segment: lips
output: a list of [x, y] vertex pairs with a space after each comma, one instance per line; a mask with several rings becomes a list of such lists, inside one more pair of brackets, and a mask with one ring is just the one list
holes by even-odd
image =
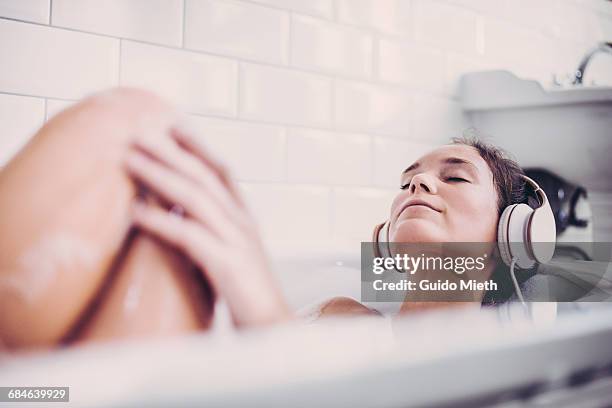
[[397, 216], [398, 219], [404, 210], [409, 207], [418, 205], [427, 207], [434, 211], [439, 212], [441, 212], [441, 210], [427, 201], [420, 199], [412, 199], [407, 201], [407, 202], [403, 204]]

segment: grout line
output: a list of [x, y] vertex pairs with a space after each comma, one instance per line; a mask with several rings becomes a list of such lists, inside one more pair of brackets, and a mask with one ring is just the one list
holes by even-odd
[[290, 133], [288, 128], [284, 126], [283, 130], [284, 140], [284, 175], [283, 179], [285, 182], [289, 182], [289, 140], [290, 136], [289, 133]]
[[328, 235], [333, 239], [335, 238], [336, 222], [336, 213], [335, 209], [336, 197], [337, 190], [336, 186], [332, 186], [329, 191], [328, 202], [329, 207], [328, 210]]
[[[355, 134], [368, 135], [377, 139], [393, 141], [419, 143], [426, 143], [428, 141], [411, 138], [407, 136], [409, 129], [405, 132], [394, 134], [376, 132], [370, 129], [358, 128], [339, 128], [293, 123], [284, 123], [253, 119], [220, 114], [192, 112], [187, 111], [183, 112], [188, 115], [204, 119], [219, 120], [239, 124], [262, 126], [281, 127], [285, 127], [289, 129], [318, 130], [343, 134]], [[68, 102], [79, 102], [80, 99], [74, 99], [52, 96], [0, 91], [0, 95], [4, 94], [8, 95], [28, 97], [43, 99], [50, 99]]]
[[375, 81], [376, 79], [380, 80], [379, 70], [380, 44], [380, 38], [371, 38], [371, 59], [372, 57], [371, 66], [371, 76]]
[[73, 99], [58, 97], [53, 96], [41, 95], [23, 93], [19, 93], [7, 91], [0, 91], [0, 95], [4, 94], [5, 95], [19, 96], [26, 97], [30, 97], [44, 99], [46, 98], [51, 99], [70, 102], [76, 102], [79, 100], [77, 99]]
[[123, 40], [119, 39], [119, 49], [118, 64], [117, 81], [117, 85], [120, 86], [122, 82], [122, 71], [121, 66], [122, 68], [123, 48]]
[[394, 192], [400, 189], [396, 186], [371, 185], [363, 184], [337, 184], [317, 182], [284, 181], [250, 179], [240, 178], [235, 178], [237, 182], [255, 185], [266, 186], [274, 186], [294, 188], [315, 188], [324, 189], [330, 191], [338, 189], [355, 190], [372, 190], [384, 192]]
[[185, 48], [185, 42], [186, 22], [186, 14], [187, 0], [183, 0], [182, 5], [183, 8], [182, 13], [182, 35], [180, 43], [181, 47], [181, 48]]
[[53, 0], [49, 0], [49, 14], [48, 25], [51, 26], [52, 24], [52, 18], [53, 4]]
[[[114, 39], [133, 42], [138, 44], [149, 45], [170, 50], [181, 51], [198, 55], [210, 56], [234, 61], [233, 60], [246, 63], [287, 70], [287, 71], [304, 73], [322, 77], [323, 78], [338, 78], [343, 80], [364, 83], [397, 89], [398, 87], [409, 91], [415, 90], [428, 93], [435, 95], [449, 98], [450, 95], [429, 90], [416, 88], [405, 84], [381, 81], [375, 81], [370, 78], [357, 76], [345, 75], [340, 75], [330, 71], [314, 69], [310, 69], [299, 67], [282, 65], [233, 55], [187, 48], [180, 48], [164, 44], [154, 43], [147, 41], [107, 35], [103, 35], [62, 27], [53, 26], [53, 29], [65, 30], [103, 38]], [[9, 19], [0, 16], [0, 20], [4, 19], [22, 22], [29, 24], [47, 27], [46, 25], [19, 20]], [[472, 55], [464, 55], [468, 57], [475, 57]]]
[[[255, 0], [238, 0], [244, 3], [255, 5], [261, 7], [285, 12], [289, 11], [298, 13], [306, 16], [318, 18], [322, 20], [329, 21], [333, 21], [333, 14], [331, 18], [325, 17], [321, 15], [302, 11], [297, 11], [293, 9], [289, 8], [284, 8], [276, 6], [269, 4], [265, 4], [258, 2]], [[301, 0], [306, 2], [312, 0]]]
[[237, 68], [236, 71], [236, 97], [235, 116], [234, 114], [235, 119], [240, 118], [243, 110], [242, 105], [241, 91], [242, 81], [242, 72], [243, 68], [242, 66], [242, 62], [238, 61], [236, 63]]
[[336, 92], [337, 84], [336, 86], [337, 81], [335, 77], [334, 79], [333, 77], [332, 82], [330, 89], [330, 125], [332, 129], [336, 130], [337, 126], [337, 122], [336, 101], [337, 97]]
[[289, 21], [289, 26], [287, 44], [286, 48], [287, 56], [286, 60], [289, 67], [293, 67], [293, 60], [291, 50], [292, 52], [293, 31], [294, 21], [293, 23], [294, 18], [293, 13], [289, 13], [288, 17]]
[[[366, 77], [359, 77], [347, 75], [343, 76], [329, 71], [282, 65], [230, 55], [185, 48], [179, 48], [172, 46], [127, 38], [97, 34], [78, 30], [54, 26], [53, 29], [65, 30], [94, 36], [102, 38], [115, 39], [123, 41], [129, 41], [134, 43], [148, 45], [171, 50], [192, 53], [196, 55], [221, 58], [230, 61], [235, 61], [286, 70], [292, 72], [298, 72], [318, 76], [325, 79], [336, 78], [343, 80], [379, 86], [383, 88], [399, 90], [404, 90], [410, 92], [421, 92], [433, 96], [454, 100], [459, 99], [455, 96], [447, 93], [417, 87], [413, 85], [376, 80]], [[5, 19], [49, 28], [49, 26], [42, 24], [0, 17], [0, 20]], [[454, 53], [458, 55], [470, 58], [476, 57], [470, 54]]]

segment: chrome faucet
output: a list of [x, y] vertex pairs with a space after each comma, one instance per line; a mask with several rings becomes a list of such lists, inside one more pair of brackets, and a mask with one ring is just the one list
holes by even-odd
[[603, 52], [612, 54], [612, 42], [600, 42], [596, 47], [591, 50], [585, 55], [581, 61], [577, 70], [575, 71], [573, 83], [575, 85], [581, 85], [583, 80], [585, 70], [592, 57], [599, 52]]

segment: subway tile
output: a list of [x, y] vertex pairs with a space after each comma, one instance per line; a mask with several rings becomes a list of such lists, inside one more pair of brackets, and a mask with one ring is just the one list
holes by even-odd
[[47, 99], [46, 104], [46, 116], [45, 120], [47, 121], [55, 116], [62, 111], [76, 103], [74, 101], [70, 101], [55, 99]]
[[188, 122], [191, 127], [210, 149], [212, 153], [226, 164], [235, 178], [241, 181], [284, 181], [286, 177], [286, 141], [285, 130], [280, 127], [217, 119], [194, 116], [190, 116]]
[[395, 87], [381, 86], [358, 82], [337, 80], [335, 90], [335, 110], [336, 128], [341, 129], [352, 130], [394, 135], [408, 136], [411, 131], [411, 112], [413, 108], [413, 100], [411, 94], [404, 90]]
[[463, 8], [428, 0], [415, 0], [415, 4], [414, 11], [415, 37], [417, 41], [437, 47], [445, 50], [471, 54], [476, 54], [478, 51], [477, 32], [477, 17], [476, 13]]
[[333, 7], [332, 0], [310, 0], [306, 1], [302, 0], [253, 0], [259, 3], [275, 7], [315, 16], [330, 19], [333, 17]]
[[187, 0], [186, 5], [185, 38], [185, 47], [193, 49], [257, 60], [277, 64], [286, 64], [288, 59], [289, 13], [269, 8], [242, 2], [211, 0]]
[[0, 19], [0, 53], [2, 60], [0, 67], [0, 90], [7, 92], [70, 99], [78, 99], [85, 95], [117, 84], [117, 75], [119, 51], [119, 40], [48, 27]]
[[287, 146], [288, 178], [289, 182], [334, 184], [339, 185], [367, 185], [371, 184], [372, 167], [371, 140], [369, 136], [361, 134], [349, 134], [308, 129], [291, 129], [288, 134]]
[[0, 167], [6, 165], [11, 158], [28, 142], [35, 132], [44, 123], [44, 112], [45, 108], [44, 99], [38, 98], [0, 94], [0, 122], [2, 125], [2, 131], [0, 134]]
[[487, 15], [499, 17], [503, 17], [505, 14], [508, 6], [508, 2], [512, 3], [515, 0], [497, 0], [493, 1], [489, 0], [447, 0], [447, 4], [448, 3], [459, 6]]
[[611, 16], [592, 12], [589, 8], [578, 7], [574, 4], [568, 2], [558, 3], [556, 10], [556, 14], [551, 16], [547, 19], [553, 26], [552, 28], [557, 37], [579, 43], [588, 43], [592, 45], [599, 41], [609, 41], [611, 32], [606, 30], [604, 21], [610, 21]]
[[292, 65], [307, 69], [318, 69], [353, 77], [367, 77], [371, 75], [372, 59], [372, 37], [356, 29], [341, 26], [324, 21], [308, 17], [302, 17], [294, 16], [292, 21], [291, 48], [291, 59]]
[[504, 64], [500, 63], [496, 63], [492, 60], [488, 60], [481, 57], [466, 57], [460, 54], [451, 53], [447, 56], [447, 60], [445, 78], [445, 92], [450, 95], [456, 98], [460, 98], [460, 80], [463, 75], [467, 73], [499, 69], [505, 69]]
[[191, 113], [212, 114], [226, 116], [234, 116], [236, 111], [237, 77], [237, 63], [228, 59], [204, 55], [189, 51], [179, 50], [128, 41], [122, 41], [122, 56], [120, 78], [120, 84], [145, 88], [160, 94], [178, 105], [180, 109]]
[[382, 32], [405, 37], [410, 36], [412, 31], [411, 6], [411, 2], [404, 0], [337, 0], [338, 20], [344, 23], [371, 28]]
[[[575, 19], [578, 13], [583, 13], [588, 14], [585, 9], [580, 9], [574, 6], [569, 2], [563, 2], [556, 0], [540, 0], [536, 1], [522, 0], [511, 0], [506, 4], [504, 15], [500, 17], [514, 25], [526, 27], [539, 32], [560, 37], [569, 26], [571, 20]], [[588, 25], [582, 25], [578, 31], [571, 31], [571, 36], [581, 35], [589, 29]], [[564, 13], [564, 9], [571, 10], [569, 14]], [[529, 13], [524, 11], [529, 9]]]
[[519, 26], [500, 20], [486, 18], [484, 24], [484, 47], [486, 59], [503, 62], [508, 69], [520, 77], [539, 80], [543, 82], [549, 82], [554, 71], [558, 70], [558, 51], [561, 44], [535, 30]]
[[612, 16], [612, 3], [608, 1], [594, 0], [574, 0], [575, 3], [585, 8], [611, 16]]
[[119, 37], [168, 45], [180, 46], [182, 34], [183, 0], [107, 0], [103, 1], [93, 0], [52, 0], [52, 25]]
[[371, 242], [374, 227], [388, 219], [392, 200], [400, 190], [367, 188], [346, 188], [336, 187], [333, 192], [333, 237], [336, 242], [350, 244], [358, 249], [361, 242]]
[[49, 22], [50, 8], [50, 0], [0, 0], [0, 17], [5, 17], [20, 20], [46, 24]]
[[463, 111], [460, 103], [444, 98], [431, 96], [426, 94], [415, 95], [414, 126], [413, 140], [428, 143], [448, 143], [452, 137], [461, 137], [465, 130], [471, 126], [469, 120]]
[[254, 217], [266, 243], [282, 243], [286, 246], [290, 244], [319, 242], [330, 237], [330, 190], [326, 187], [301, 185], [241, 183], [240, 186], [246, 202]]
[[317, 75], [283, 69], [242, 63], [240, 73], [240, 118], [268, 121], [278, 123], [295, 124], [319, 127], [326, 127], [331, 125], [331, 80]]
[[423, 47], [410, 43], [404, 43], [385, 40], [380, 40], [378, 48], [378, 68], [380, 79], [384, 81], [400, 83], [415, 87], [438, 92], [445, 91], [446, 59], [443, 53], [434, 49]]
[[427, 143], [421, 143], [410, 141], [380, 137], [374, 140], [374, 181], [377, 186], [399, 189], [401, 173], [417, 159], [435, 148], [437, 144]]

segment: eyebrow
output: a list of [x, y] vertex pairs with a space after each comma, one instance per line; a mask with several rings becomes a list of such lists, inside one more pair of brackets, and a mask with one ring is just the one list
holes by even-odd
[[[449, 157], [445, 159], [444, 158], [443, 163], [448, 164], [466, 164], [472, 166], [478, 173], [478, 170], [476, 166], [471, 162], [467, 160], [457, 157]], [[402, 175], [407, 173], [418, 168], [421, 164], [419, 162], [415, 162], [407, 168], [402, 172]]]

